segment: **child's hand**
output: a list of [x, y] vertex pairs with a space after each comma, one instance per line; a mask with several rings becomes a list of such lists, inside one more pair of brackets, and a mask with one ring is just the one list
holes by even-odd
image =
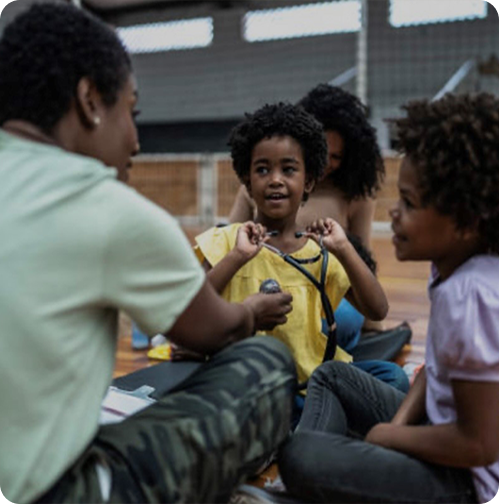
[[393, 436], [393, 425], [389, 423], [378, 423], [368, 432], [365, 438], [366, 442], [387, 448], [391, 448], [391, 440]]
[[249, 306], [252, 311], [255, 315], [255, 330], [272, 330], [275, 326], [286, 323], [287, 319], [286, 315], [293, 310], [291, 305], [292, 299], [291, 294], [282, 292], [270, 294], [260, 293], [252, 295], [245, 299], [243, 303]]
[[322, 236], [322, 242], [328, 251], [336, 255], [342, 251], [349, 243], [346, 233], [338, 222], [331, 218], [315, 220], [310, 226], [306, 227], [306, 235], [313, 239], [319, 244]]
[[266, 234], [266, 228], [260, 224], [249, 221], [241, 226], [238, 231], [235, 244], [234, 249], [241, 257], [246, 262], [250, 260], [258, 254], [262, 247], [264, 242], [266, 242], [269, 238]]

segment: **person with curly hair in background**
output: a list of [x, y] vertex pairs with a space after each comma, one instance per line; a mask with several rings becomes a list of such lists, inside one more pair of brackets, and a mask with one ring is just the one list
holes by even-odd
[[404, 157], [398, 181], [399, 200], [391, 210], [393, 242], [399, 261], [432, 261], [432, 271], [428, 286], [431, 308], [426, 344], [426, 362], [407, 397], [351, 367], [335, 362], [324, 363], [311, 377], [309, 395], [297, 432], [284, 448], [279, 463], [281, 475], [289, 491], [307, 502], [482, 503], [490, 501], [499, 489], [499, 101], [495, 96], [483, 93], [475, 95], [447, 95], [437, 101], [414, 101], [405, 106], [406, 116], [395, 120]]
[[[270, 329], [285, 322], [292, 305], [288, 293], [257, 294], [236, 305], [224, 301], [212, 288], [179, 226], [171, 216], [123, 183], [139, 146], [135, 121], [138, 95], [129, 57], [113, 29], [89, 13], [63, 2], [33, 5], [8, 24], [0, 40], [0, 205], [2, 209], [0, 233], [5, 239], [0, 251], [0, 488], [6, 499], [19, 504], [35, 502], [138, 502], [228, 502], [233, 489], [259, 467], [289, 434], [296, 373], [290, 353], [283, 344], [271, 338], [249, 338], [256, 329]], [[119, 423], [100, 424], [101, 403], [111, 381], [115, 361], [119, 310], [123, 310], [150, 333], [166, 333], [173, 341], [211, 356], [171, 393], [159, 394], [157, 401]]]

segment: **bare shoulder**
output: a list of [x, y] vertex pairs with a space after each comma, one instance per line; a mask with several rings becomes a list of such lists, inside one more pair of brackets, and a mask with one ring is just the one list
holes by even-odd
[[312, 193], [309, 199], [299, 210], [297, 217], [297, 222], [299, 226], [307, 226], [312, 222], [320, 218], [332, 218], [339, 222], [344, 228], [347, 224], [348, 218], [348, 203], [340, 192], [336, 191], [331, 191], [317, 190]]
[[370, 211], [374, 209], [376, 204], [376, 199], [369, 197], [365, 198], [358, 198], [351, 200], [348, 204], [348, 209], [350, 215], [361, 212]]

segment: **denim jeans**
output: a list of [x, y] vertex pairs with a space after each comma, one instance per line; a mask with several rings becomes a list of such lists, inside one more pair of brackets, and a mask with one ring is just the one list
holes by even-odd
[[[364, 316], [345, 299], [342, 299], [335, 312], [335, 317], [337, 325], [337, 341], [339, 346], [348, 352], [352, 351], [358, 343], [361, 335], [361, 331], [364, 321]], [[405, 372], [400, 366], [393, 362], [378, 360], [367, 360], [365, 361], [355, 361], [353, 365], [363, 370], [371, 375], [403, 392], [407, 392], [409, 388], [409, 380]], [[327, 322], [323, 319], [323, 331], [326, 336], [328, 331]]]
[[376, 423], [390, 421], [404, 398], [404, 394], [351, 365], [339, 362], [330, 361], [320, 366], [313, 375], [309, 383], [304, 411], [296, 432], [281, 451], [279, 462], [281, 476], [289, 492], [305, 502], [350, 503], [466, 503], [477, 502], [471, 472], [467, 469], [453, 468], [426, 463], [402, 453], [364, 442], [363, 438]]
[[[365, 317], [345, 299], [342, 299], [335, 312], [335, 316], [337, 327], [337, 341], [339, 346], [348, 352], [350, 352], [357, 344], [360, 338], [362, 328]], [[322, 331], [327, 335], [327, 322], [323, 321], [326, 323], [326, 328]]]

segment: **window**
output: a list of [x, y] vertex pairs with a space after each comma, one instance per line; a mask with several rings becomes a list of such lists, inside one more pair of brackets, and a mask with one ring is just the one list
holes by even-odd
[[342, 0], [338, 1], [284, 8], [253, 11], [248, 12], [244, 17], [243, 26], [243, 35], [244, 39], [251, 42], [295, 38], [345, 32], [355, 32], [360, 30], [361, 24], [361, 8], [359, 0]]
[[395, 27], [407, 26], [423, 24], [485, 18], [487, 14], [487, 2], [483, 0], [418, 0], [417, 2], [413, 0], [390, 0], [390, 24]]
[[118, 28], [117, 32], [126, 47], [130, 53], [149, 53], [174, 50], [197, 48], [209, 46], [213, 39], [213, 17], [157, 23]]

